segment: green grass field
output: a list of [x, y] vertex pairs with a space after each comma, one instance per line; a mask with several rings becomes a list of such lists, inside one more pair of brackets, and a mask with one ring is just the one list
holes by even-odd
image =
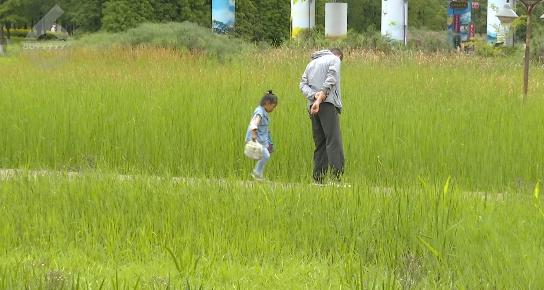
[[[312, 145], [310, 122], [297, 84], [311, 52], [282, 49], [253, 53], [227, 60], [178, 53], [166, 49], [100, 50], [79, 48], [61, 57], [49, 54], [46, 60], [22, 55], [0, 58], [2, 73], [0, 80], [0, 167], [30, 170], [12, 177], [0, 177], [0, 289], [41, 288], [123, 289], [127, 288], [330, 289], [384, 288], [541, 289], [544, 283], [540, 270], [544, 256], [544, 216], [539, 195], [544, 163], [544, 97], [543, 68], [533, 65], [528, 102], [521, 103], [521, 59], [488, 59], [451, 55], [394, 54], [390, 55], [354, 51], [346, 53], [342, 78], [345, 108], [341, 119], [347, 162], [346, 180], [352, 188], [314, 187], [310, 185]], [[280, 104], [272, 116], [272, 132], [277, 150], [266, 169], [268, 183], [256, 184], [248, 180], [253, 163], [243, 157], [243, 137], [253, 109], [268, 88], [280, 96]], [[58, 174], [34, 177], [35, 170], [78, 173], [77, 177]], [[120, 174], [135, 175], [133, 179], [119, 179]]]

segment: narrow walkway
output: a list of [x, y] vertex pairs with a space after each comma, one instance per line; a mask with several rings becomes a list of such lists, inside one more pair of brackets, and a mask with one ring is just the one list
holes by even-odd
[[[311, 184], [274, 182], [270, 181], [262, 181], [242, 180], [215, 178], [198, 178], [192, 177], [188, 178], [184, 177], [171, 177], [172, 182], [176, 184], [182, 184], [187, 186], [204, 185], [230, 185], [235, 184], [240, 187], [253, 188], [261, 186], [268, 186], [274, 189], [291, 189], [299, 187], [312, 186]], [[27, 176], [33, 178], [51, 176], [55, 177], [78, 178], [84, 177], [85, 173], [69, 171], [41, 170], [4, 169], [0, 169], [0, 181], [8, 180], [23, 176]], [[106, 178], [116, 178], [120, 181], [128, 181], [148, 178], [159, 181], [165, 181], [165, 177], [141, 175], [126, 175], [104, 174], [99, 174], [99, 176]], [[329, 184], [322, 187], [351, 188], [351, 185], [347, 184]], [[93, 172], [88, 172], [92, 174]]]
[[[349, 189], [353, 187], [349, 184], [330, 184], [319, 186], [301, 183], [288, 183], [268, 181], [262, 181], [242, 180], [215, 178], [175, 177], [171, 177], [171, 181], [177, 184], [181, 184], [186, 186], [209, 185], [216, 185], [225, 186], [235, 184], [240, 187], [251, 188], [266, 186], [272, 189], [288, 190], [289, 189], [310, 187], [315, 188], [330, 188]], [[49, 176], [58, 177], [65, 177], [69, 179], [85, 177], [84, 173], [70, 171], [40, 170], [4, 169], [0, 169], [0, 181], [8, 180], [23, 176], [34, 178]], [[506, 193], [476, 192], [462, 191], [463, 195], [473, 198], [478, 198], [486, 200], [505, 201]], [[142, 175], [126, 175], [104, 174], [97, 174], [104, 178], [116, 178], [120, 181], [128, 181], [148, 178], [159, 181], [165, 181], [166, 177]], [[381, 193], [388, 195], [396, 191], [390, 187], [372, 187], [370, 192]], [[95, 173], [91, 171], [90, 174]]]

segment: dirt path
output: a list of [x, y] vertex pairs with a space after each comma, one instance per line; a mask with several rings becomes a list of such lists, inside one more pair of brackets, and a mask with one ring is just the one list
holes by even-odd
[[[285, 190], [297, 188], [304, 188], [310, 186], [310, 184], [298, 183], [288, 183], [268, 181], [237, 180], [233, 179], [182, 177], [170, 177], [171, 181], [177, 184], [182, 184], [186, 186], [207, 185], [232, 185], [233, 183], [240, 187], [253, 188], [267, 186], [271, 189], [278, 189]], [[35, 178], [48, 176], [59, 177], [65, 177], [69, 179], [85, 177], [84, 173], [70, 171], [40, 170], [4, 169], [0, 169], [0, 182], [7, 180], [14, 179], [23, 176], [27, 176], [31, 178]], [[481, 192], [475, 192], [463, 191], [463, 195], [474, 198], [478, 198], [486, 200], [505, 201], [506, 197], [506, 193]], [[101, 174], [97, 174], [104, 178], [116, 178], [120, 181], [128, 181], [149, 178], [159, 181], [165, 181], [166, 177], [143, 175], [129, 175]], [[386, 187], [372, 187], [370, 192], [381, 193], [388, 195], [395, 192], [394, 188]], [[330, 184], [322, 186], [323, 188], [352, 188], [351, 184]], [[321, 186], [313, 186], [319, 189]]]
[[[235, 184], [241, 187], [252, 188], [260, 186], [268, 186], [274, 189], [290, 189], [308, 186], [311, 184], [295, 183], [288, 183], [268, 181], [237, 180], [233, 179], [209, 178], [197, 178], [193, 177], [189, 178], [183, 177], [170, 177], [171, 181], [177, 184], [182, 184], [187, 186], [202, 185], [228, 185]], [[0, 169], [0, 182], [6, 180], [14, 179], [23, 176], [27, 176], [31, 178], [36, 178], [49, 176], [56, 177], [65, 177], [69, 179], [76, 178], [81, 178], [85, 176], [84, 173], [69, 171], [43, 170], [2, 169]], [[143, 175], [129, 175], [101, 174], [99, 172], [98, 176], [105, 178], [116, 178], [120, 181], [128, 181], [148, 178], [159, 181], [165, 181], [166, 177]], [[330, 186], [341, 188], [351, 188], [351, 185], [347, 184], [331, 184]]]

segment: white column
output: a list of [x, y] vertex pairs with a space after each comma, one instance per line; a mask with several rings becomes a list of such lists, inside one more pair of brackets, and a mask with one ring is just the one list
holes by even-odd
[[405, 42], [406, 38], [406, 34], [408, 17], [407, 8], [408, 10], [408, 5], [407, 1], [403, 0], [382, 0], [382, 9], [381, 30], [381, 34], [390, 38], [391, 39]]
[[325, 3], [325, 36], [328, 38], [341, 38], [347, 36], [347, 21], [348, 3]]
[[315, 25], [315, 0], [291, 0], [291, 13], [292, 29], [291, 34], [294, 39], [303, 31], [308, 29], [312, 29]]

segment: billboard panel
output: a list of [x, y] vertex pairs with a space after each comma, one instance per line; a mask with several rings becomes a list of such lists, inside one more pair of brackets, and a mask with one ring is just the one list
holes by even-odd
[[234, 29], [235, 21], [235, 0], [212, 0], [212, 27], [215, 32], [224, 34], [229, 32]]
[[471, 38], [472, 16], [472, 0], [448, 0], [448, 39], [451, 45], [458, 48], [461, 44], [461, 42], [467, 41]]

